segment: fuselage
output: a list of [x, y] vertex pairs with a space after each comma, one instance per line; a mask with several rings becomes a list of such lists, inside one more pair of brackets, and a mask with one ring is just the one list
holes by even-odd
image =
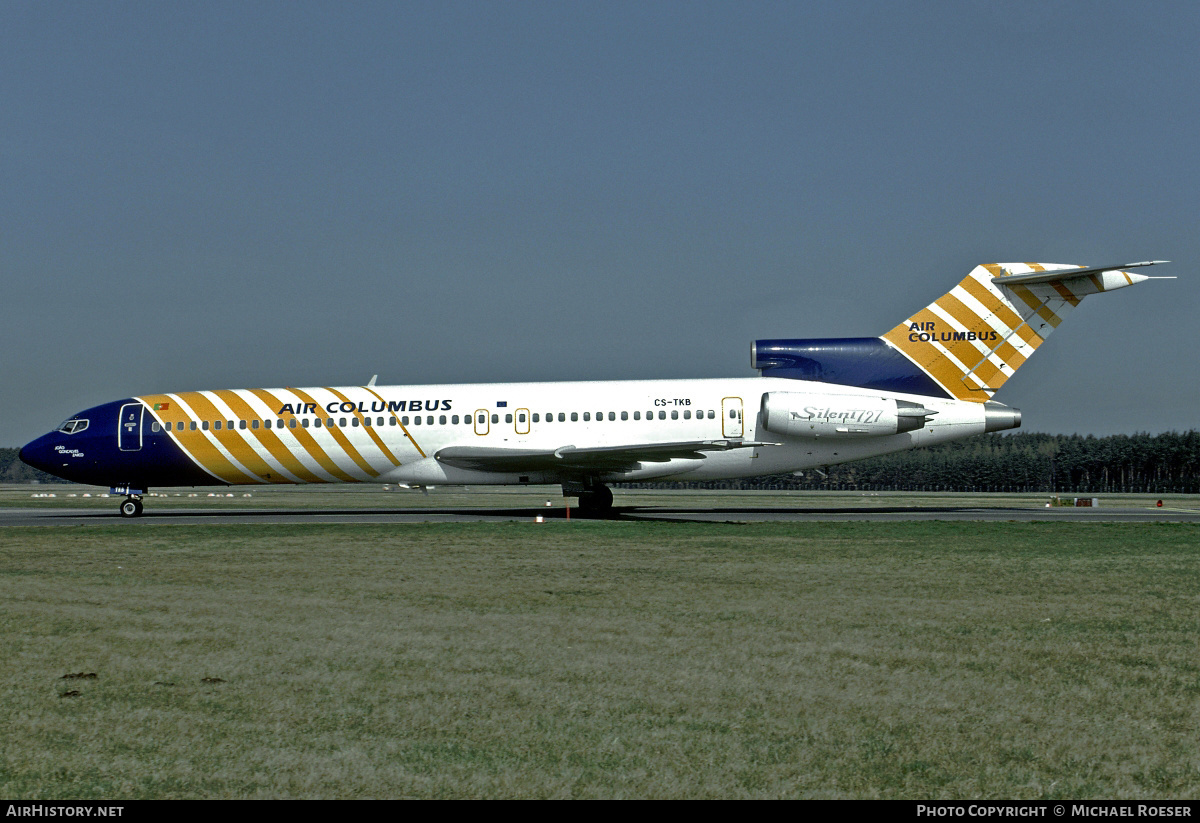
[[[778, 473], [843, 462], [1019, 425], [1019, 415], [997, 418], [984, 404], [780, 378], [757, 377], [726, 379], [332, 387], [198, 391], [134, 397], [87, 409], [22, 449], [22, 460], [67, 480], [139, 491], [160, 486], [286, 483], [540, 484], [573, 482], [580, 474], [543, 467], [512, 471], [463, 468], [436, 458], [445, 449], [544, 451], [708, 441], [760, 444], [595, 471], [594, 482], [636, 482], [642, 480], [708, 480]], [[889, 434], [832, 425], [803, 437], [766, 428], [763, 396], [801, 398], [820, 413], [869, 417], [872, 404], [897, 401], [922, 407], [929, 413], [918, 429]]]

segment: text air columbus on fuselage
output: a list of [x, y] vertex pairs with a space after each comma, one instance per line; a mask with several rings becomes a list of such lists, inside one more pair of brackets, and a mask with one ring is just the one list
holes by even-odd
[[[339, 401], [335, 400], [325, 405], [324, 411], [328, 413], [367, 413], [415, 411], [451, 411], [452, 400], [426, 400], [372, 401], [368, 404], [364, 402]], [[286, 403], [275, 412], [280, 417], [286, 414], [294, 415], [316, 414], [317, 403]]]

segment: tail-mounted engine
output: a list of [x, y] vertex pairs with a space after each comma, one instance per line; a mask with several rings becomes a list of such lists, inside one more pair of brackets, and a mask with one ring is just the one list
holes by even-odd
[[891, 435], [921, 429], [936, 412], [925, 408], [920, 403], [877, 397], [864, 397], [810, 394], [789, 392], [771, 392], [763, 395], [761, 407], [762, 419], [765, 428], [774, 433], [787, 436], [853, 438]]

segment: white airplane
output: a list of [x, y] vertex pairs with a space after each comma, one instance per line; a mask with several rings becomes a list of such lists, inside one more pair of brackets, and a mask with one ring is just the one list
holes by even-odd
[[950, 291], [879, 338], [757, 340], [752, 347], [751, 364], [762, 376], [722, 379], [391, 386], [367, 386], [199, 391], [138, 396], [86, 409], [20, 450], [24, 462], [69, 481], [108, 486], [122, 496], [121, 515], [140, 516], [149, 487], [299, 483], [392, 483], [412, 485], [560, 484], [586, 513], [601, 514], [613, 505], [608, 483], [654, 480], [697, 481], [783, 473], [840, 463], [1020, 426], [1021, 411], [993, 402], [993, 395], [1086, 295], [1119, 289], [1152, 278], [1126, 270], [1169, 261], [1149, 261], [1112, 266], [1089, 267], [1028, 263], [981, 265]]

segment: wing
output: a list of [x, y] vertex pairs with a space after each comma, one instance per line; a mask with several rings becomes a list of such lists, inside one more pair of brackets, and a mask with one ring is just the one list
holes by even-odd
[[680, 441], [679, 442], [579, 448], [569, 445], [552, 450], [538, 450], [450, 446], [437, 451], [434, 456], [438, 462], [464, 469], [501, 472], [577, 471], [584, 472], [630, 471], [638, 468], [642, 462], [664, 462], [674, 459], [704, 459], [706, 452], [779, 445], [772, 443], [726, 440]]

